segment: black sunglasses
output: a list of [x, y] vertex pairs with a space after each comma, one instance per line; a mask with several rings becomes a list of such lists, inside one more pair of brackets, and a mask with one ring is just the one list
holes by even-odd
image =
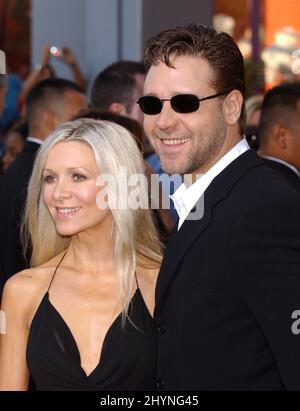
[[200, 98], [195, 95], [189, 94], [180, 94], [176, 95], [169, 99], [160, 99], [154, 96], [149, 96], [151, 95], [141, 97], [136, 103], [139, 104], [140, 108], [144, 114], [151, 115], [156, 115], [160, 113], [162, 109], [164, 101], [170, 101], [172, 109], [176, 112], [181, 113], [190, 113], [194, 112], [198, 110], [200, 105], [200, 101], [211, 99], [227, 94], [231, 91], [219, 93], [203, 98]]

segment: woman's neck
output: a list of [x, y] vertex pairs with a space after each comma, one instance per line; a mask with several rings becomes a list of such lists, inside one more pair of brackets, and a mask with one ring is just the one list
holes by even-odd
[[98, 229], [95, 227], [80, 233], [73, 237], [69, 246], [66, 257], [68, 261], [73, 267], [84, 272], [93, 274], [94, 272], [98, 275], [100, 270], [104, 272], [108, 272], [115, 271], [114, 252], [114, 243], [112, 235], [112, 226], [110, 226], [108, 230]]

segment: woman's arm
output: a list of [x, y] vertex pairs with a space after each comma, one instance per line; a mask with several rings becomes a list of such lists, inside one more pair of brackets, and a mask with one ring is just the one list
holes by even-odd
[[25, 277], [19, 274], [7, 281], [3, 292], [1, 309], [0, 362], [0, 391], [24, 391], [28, 389], [29, 372], [27, 367], [26, 358], [26, 350], [28, 334], [28, 297], [26, 294], [24, 284]]

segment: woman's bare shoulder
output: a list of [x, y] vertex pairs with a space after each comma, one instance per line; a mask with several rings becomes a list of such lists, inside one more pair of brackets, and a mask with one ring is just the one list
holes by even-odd
[[57, 259], [59, 262], [59, 256], [55, 257], [42, 265], [32, 268], [26, 269], [17, 273], [8, 279], [4, 287], [3, 294], [3, 300], [16, 301], [21, 304], [25, 304], [34, 305], [46, 291], [54, 272], [56, 266], [55, 266]]
[[3, 294], [3, 299], [7, 298], [7, 299], [19, 302], [20, 304], [32, 301], [35, 294], [39, 292], [45, 282], [46, 273], [42, 269], [38, 268], [30, 268], [22, 271], [14, 275], [8, 279], [4, 287]]
[[61, 253], [44, 263], [36, 267], [31, 268], [23, 271], [16, 275], [23, 279], [23, 281], [26, 282], [26, 279], [30, 279], [33, 287], [37, 287], [41, 286], [43, 288], [51, 279], [58, 264], [62, 257], [64, 253]]
[[14, 275], [7, 281], [6, 286], [21, 292], [30, 292], [31, 289], [38, 288], [48, 281], [51, 276], [52, 271], [51, 269], [55, 267], [51, 262], [52, 260], [39, 266], [23, 270]]
[[1, 303], [1, 310], [11, 319], [18, 319], [16, 323], [28, 324], [28, 319], [33, 309], [35, 301], [37, 301], [38, 291], [38, 283], [33, 280], [36, 269], [27, 269], [15, 274], [6, 281], [3, 291]]

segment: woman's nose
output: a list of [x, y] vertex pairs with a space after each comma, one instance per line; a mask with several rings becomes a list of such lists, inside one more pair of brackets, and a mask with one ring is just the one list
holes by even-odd
[[62, 181], [57, 183], [53, 194], [53, 198], [57, 201], [60, 201], [71, 196], [71, 192], [69, 184], [66, 182]]

